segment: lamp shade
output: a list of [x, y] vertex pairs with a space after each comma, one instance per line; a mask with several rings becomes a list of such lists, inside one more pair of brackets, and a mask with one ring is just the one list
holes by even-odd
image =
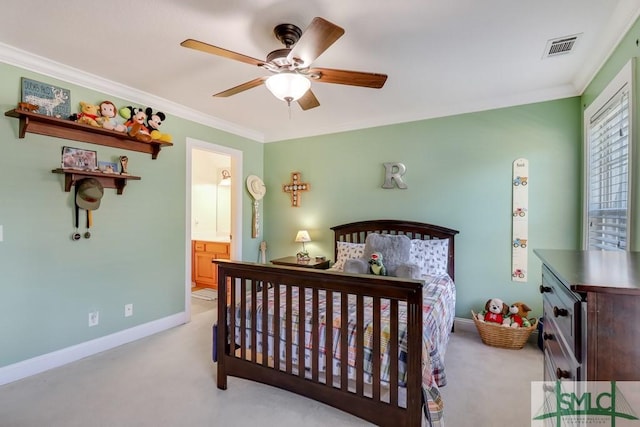
[[302, 243], [311, 241], [308, 231], [304, 230], [300, 230], [299, 232], [298, 230], [295, 240], [295, 242], [302, 242]]
[[281, 72], [281, 73], [270, 76], [265, 83], [267, 87], [273, 95], [282, 100], [288, 102], [295, 101], [302, 97], [309, 89], [311, 85], [310, 81], [306, 76], [291, 72]]

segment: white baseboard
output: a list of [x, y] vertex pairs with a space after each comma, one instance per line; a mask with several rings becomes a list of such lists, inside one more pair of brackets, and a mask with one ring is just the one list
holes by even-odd
[[12, 364], [0, 368], [0, 385], [7, 384], [81, 359], [160, 332], [185, 323], [189, 320], [185, 312], [176, 314], [95, 339], [39, 356]]

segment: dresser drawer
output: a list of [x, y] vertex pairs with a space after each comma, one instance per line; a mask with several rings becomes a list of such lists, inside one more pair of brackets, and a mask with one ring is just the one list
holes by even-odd
[[545, 360], [545, 368], [544, 377], [545, 381], [565, 380], [574, 381], [580, 381], [581, 365], [576, 359], [573, 351], [563, 337], [554, 321], [545, 319], [544, 325], [543, 336]]
[[581, 344], [581, 304], [577, 296], [568, 289], [543, 265], [542, 283], [541, 290], [543, 294], [543, 315], [546, 323], [549, 320], [553, 320], [558, 333], [562, 336], [567, 345], [575, 355], [576, 359], [580, 362], [582, 357]]
[[215, 242], [206, 242], [205, 245], [205, 251], [208, 252], [214, 252], [218, 254], [228, 254], [229, 250], [229, 244], [227, 243]]
[[229, 254], [229, 243], [217, 242], [198, 241], [194, 241], [194, 250], [198, 252], [213, 252], [219, 254]]

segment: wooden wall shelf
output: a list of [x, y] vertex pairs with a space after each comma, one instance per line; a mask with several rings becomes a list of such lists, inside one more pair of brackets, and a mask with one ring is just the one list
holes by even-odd
[[[57, 118], [27, 111], [15, 109], [5, 112], [6, 116], [20, 119], [19, 132], [19, 138], [24, 139], [26, 132], [95, 144], [133, 151], [151, 154], [152, 159], [156, 159], [162, 147], [174, 145], [172, 143], [159, 141], [143, 142], [129, 136], [128, 134], [82, 124], [70, 120]], [[132, 179], [129, 175], [128, 179]]]
[[112, 174], [99, 172], [85, 171], [70, 169], [57, 168], [52, 170], [53, 173], [61, 174], [65, 174], [65, 181], [64, 188], [66, 192], [70, 191], [72, 186], [79, 180], [90, 177], [98, 180], [102, 184], [104, 188], [116, 188], [118, 196], [122, 194], [128, 180], [141, 180], [141, 177], [130, 175]]

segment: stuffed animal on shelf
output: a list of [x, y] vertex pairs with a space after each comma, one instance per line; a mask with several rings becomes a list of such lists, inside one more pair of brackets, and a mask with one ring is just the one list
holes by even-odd
[[133, 137], [140, 141], [146, 142], [150, 142], [152, 139], [148, 130], [145, 125], [145, 122], [147, 118], [145, 111], [140, 108], [129, 106], [119, 109], [119, 113], [124, 119], [128, 120], [124, 124], [127, 129], [129, 136]]
[[154, 113], [151, 107], [147, 107], [145, 111], [146, 115], [147, 115], [146, 126], [150, 131], [151, 138], [154, 140], [157, 140], [165, 142], [172, 142], [172, 135], [160, 132], [159, 128], [160, 126], [166, 118], [165, 113], [158, 111]]
[[527, 318], [531, 309], [525, 303], [521, 302], [517, 302], [512, 304], [509, 308], [509, 313], [510, 327], [514, 328], [525, 327], [530, 327], [531, 323]]
[[485, 308], [482, 312], [477, 314], [477, 319], [483, 322], [495, 323], [506, 327], [510, 326], [509, 311], [509, 306], [500, 299], [498, 298], [493, 298], [486, 301]]
[[368, 262], [369, 264], [369, 272], [375, 275], [387, 276], [387, 272], [385, 267], [383, 263], [383, 255], [379, 252], [372, 253]]
[[80, 113], [76, 117], [76, 123], [87, 124], [96, 127], [101, 127], [97, 121], [98, 117], [98, 113], [99, 107], [95, 105], [81, 101], [80, 104]]
[[99, 104], [99, 116], [96, 121], [105, 129], [112, 130], [120, 132], [126, 132], [127, 130], [126, 126], [122, 123], [118, 121], [117, 116], [118, 115], [116, 106], [110, 101], [104, 101]]

